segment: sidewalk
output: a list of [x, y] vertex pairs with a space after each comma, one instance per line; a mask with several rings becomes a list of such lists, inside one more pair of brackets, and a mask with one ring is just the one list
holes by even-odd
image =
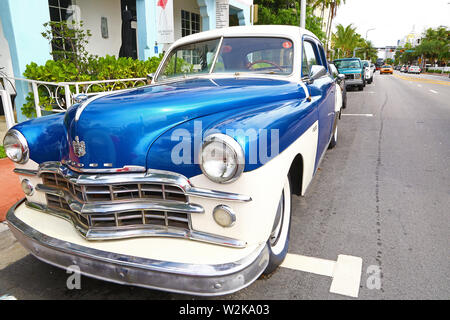
[[0, 159], [0, 221], [4, 221], [8, 210], [11, 206], [19, 200], [25, 196], [22, 190], [20, 185], [18, 176], [13, 172], [14, 166], [13, 162], [8, 159]]

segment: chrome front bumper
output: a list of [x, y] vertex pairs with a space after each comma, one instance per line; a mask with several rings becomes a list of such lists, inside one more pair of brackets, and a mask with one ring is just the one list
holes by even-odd
[[268, 248], [265, 244], [260, 246], [250, 254], [241, 260], [224, 264], [210, 265], [177, 263], [124, 255], [95, 249], [79, 245], [51, 237], [40, 232], [20, 220], [15, 214], [15, 210], [25, 200], [21, 200], [10, 209], [7, 214], [7, 221], [10, 229], [19, 242], [37, 258], [52, 265], [62, 268], [66, 268], [76, 264], [80, 269], [80, 273], [86, 276], [121, 284], [124, 284], [179, 293], [206, 296], [224, 295], [235, 292], [249, 285], [258, 278], [267, 266], [269, 258]]
[[346, 86], [361, 85], [363, 85], [364, 84], [362, 79], [346, 79], [345, 82]]

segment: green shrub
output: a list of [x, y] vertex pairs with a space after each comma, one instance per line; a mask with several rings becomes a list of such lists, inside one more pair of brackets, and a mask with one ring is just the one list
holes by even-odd
[[0, 159], [5, 158], [7, 157], [3, 146], [1, 144], [0, 146]]
[[[116, 58], [115, 56], [95, 57], [90, 57], [87, 61], [83, 63], [82, 68], [86, 72], [79, 72], [75, 64], [68, 60], [48, 61], [43, 65], [38, 65], [33, 62], [26, 66], [24, 76], [29, 79], [50, 82], [78, 82], [104, 80], [118, 79], [141, 78], [145, 77], [150, 73], [154, 73], [158, 67], [163, 55], [161, 54], [157, 57], [152, 57], [145, 61], [137, 60], [130, 58]], [[45, 86], [38, 86], [40, 101], [40, 105], [50, 112], [57, 103], [55, 98], [51, 96]], [[117, 84], [112, 83], [101, 86], [99, 85], [92, 85], [87, 91], [88, 93], [112, 90], [119, 90], [131, 85], [133, 83]], [[34, 96], [31, 91], [26, 98], [26, 102], [23, 106], [22, 111], [25, 116], [29, 118], [36, 116], [34, 101]], [[64, 87], [57, 92], [61, 102], [64, 98]], [[70, 86], [71, 92], [75, 92], [75, 86]], [[139, 83], [135, 86], [143, 85], [143, 83]]]

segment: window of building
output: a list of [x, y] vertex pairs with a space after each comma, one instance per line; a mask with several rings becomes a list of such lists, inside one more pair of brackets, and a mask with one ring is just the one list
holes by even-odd
[[[55, 22], [62, 22], [67, 20], [73, 13], [69, 8], [72, 4], [72, 0], [49, 0], [48, 3], [49, 3], [50, 21]], [[69, 43], [65, 42], [61, 37], [54, 36], [52, 40], [52, 52], [59, 51], [73, 51]], [[53, 53], [54, 60], [57, 60], [63, 58], [60, 54]]]
[[72, 0], [49, 0], [50, 20], [56, 22], [66, 21], [67, 19], [71, 14], [71, 12], [68, 12], [68, 7], [72, 4]]
[[182, 37], [200, 32], [200, 15], [195, 13], [190, 12], [183, 10], [181, 10], [181, 25]]

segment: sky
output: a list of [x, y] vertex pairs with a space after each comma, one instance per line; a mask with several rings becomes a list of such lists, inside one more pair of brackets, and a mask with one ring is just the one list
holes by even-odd
[[397, 40], [402, 39], [414, 29], [416, 33], [422, 33], [425, 28], [432, 27], [434, 28], [442, 25], [450, 27], [450, 0], [346, 0], [345, 3], [338, 8], [336, 16], [333, 21], [333, 27], [340, 23], [345, 26], [351, 23], [357, 27], [357, 32], [365, 38], [367, 30], [375, 28], [367, 33], [367, 39], [372, 41], [375, 47], [392, 46], [397, 46]]

